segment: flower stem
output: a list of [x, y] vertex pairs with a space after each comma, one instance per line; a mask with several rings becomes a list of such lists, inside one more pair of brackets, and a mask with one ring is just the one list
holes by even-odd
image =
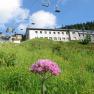
[[49, 79], [52, 75], [51, 75], [47, 77], [46, 76], [45, 74], [43, 75], [42, 75], [41, 79], [42, 77], [41, 82], [41, 94], [45, 94], [47, 90], [45, 85], [45, 81]]
[[45, 94], [45, 86], [44, 81], [46, 80], [42, 80], [41, 85], [41, 94]]

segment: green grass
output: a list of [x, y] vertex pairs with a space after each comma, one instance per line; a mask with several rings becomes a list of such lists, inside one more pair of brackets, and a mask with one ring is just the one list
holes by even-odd
[[[48, 80], [46, 81], [47, 93], [48, 94], [94, 94], [94, 44], [82, 45], [77, 42], [55, 42], [50, 40], [42, 39], [35, 39], [33, 40], [26, 41], [20, 44], [16, 44], [10, 43], [0, 44], [0, 94], [40, 94], [40, 80], [39, 76], [29, 72], [29, 69], [31, 65], [39, 59], [50, 59], [58, 63], [62, 71], [60, 75], [57, 77], [52, 77]], [[9, 61], [8, 64], [10, 61], [15, 65], [10, 64], [8, 67], [6, 60]], [[14, 56], [12, 58], [12, 55], [16, 55]]]

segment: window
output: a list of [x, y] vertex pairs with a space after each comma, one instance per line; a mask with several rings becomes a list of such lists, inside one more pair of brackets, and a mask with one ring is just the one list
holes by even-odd
[[62, 39], [65, 40], [64, 36]]
[[57, 33], [60, 34], [60, 32]]
[[51, 32], [48, 33], [51, 34]]
[[54, 37], [54, 40], [57, 40], [57, 37]]
[[39, 37], [42, 38], [44, 37]]
[[83, 34], [83, 38], [85, 35], [86, 34]]
[[75, 34], [74, 30], [72, 33]]
[[66, 31], [66, 34], [69, 34], [69, 31]]
[[52, 37], [50, 37], [48, 38], [52, 40]]
[[76, 40], [76, 37], [73, 38]]
[[53, 32], [53, 34], [56, 34], [56, 32]]
[[61, 40], [61, 37], [58, 37], [58, 40]]
[[47, 31], [45, 31], [45, 34], [47, 34]]
[[48, 39], [48, 37], [44, 37], [47, 39]]
[[35, 31], [35, 33], [38, 33], [38, 31]]
[[64, 34], [64, 32], [61, 33]]
[[61, 38], [60, 39], [61, 41]]
[[42, 34], [42, 31], [39, 32]]

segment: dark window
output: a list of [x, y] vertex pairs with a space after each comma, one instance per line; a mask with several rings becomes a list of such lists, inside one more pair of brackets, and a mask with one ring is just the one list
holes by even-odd
[[65, 40], [64, 36], [62, 39]]
[[64, 32], [61, 33], [64, 34]]
[[47, 39], [48, 39], [48, 37], [44, 37]]
[[38, 33], [38, 31], [35, 31], [35, 33]]
[[75, 32], [71, 32], [74, 34], [75, 34]]
[[52, 40], [52, 37], [50, 37], [48, 38]]
[[48, 33], [51, 34], [51, 32]]
[[56, 32], [52, 32], [55, 34], [56, 34]]
[[60, 34], [60, 32], [57, 33]]
[[76, 40], [76, 37], [73, 38]]
[[58, 40], [61, 40], [61, 37], [58, 37]]
[[54, 40], [57, 40], [57, 37], [54, 37]]
[[42, 31], [39, 32], [42, 34]]
[[66, 32], [66, 34], [69, 34], [69, 32]]
[[60, 39], [61, 41], [61, 38]]

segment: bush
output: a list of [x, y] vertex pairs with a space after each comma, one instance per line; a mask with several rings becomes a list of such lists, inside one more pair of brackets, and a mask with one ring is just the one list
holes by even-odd
[[84, 38], [81, 42], [81, 44], [87, 44], [91, 42], [91, 37], [88, 33], [85, 38], [85, 40]]

